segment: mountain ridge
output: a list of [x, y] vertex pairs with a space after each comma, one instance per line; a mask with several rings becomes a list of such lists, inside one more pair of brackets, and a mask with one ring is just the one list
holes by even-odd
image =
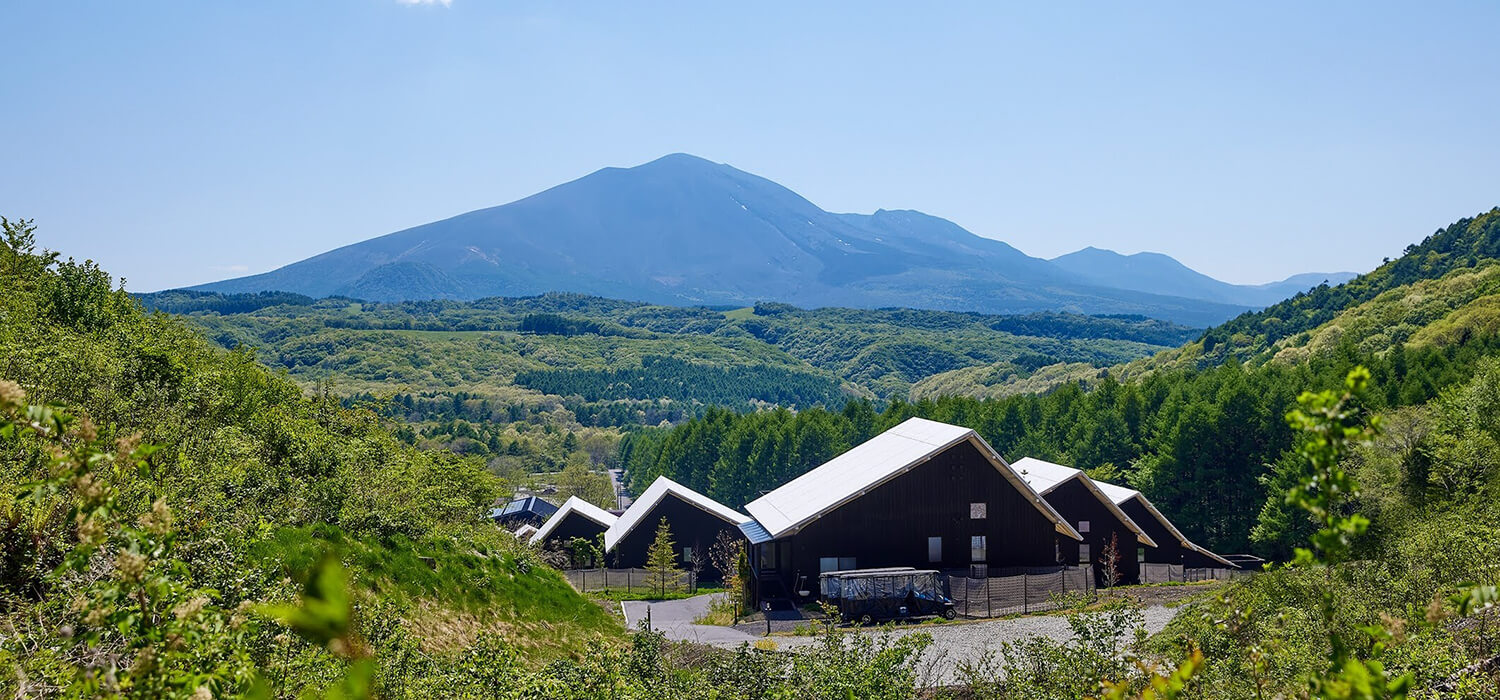
[[674, 305], [735, 304], [775, 301], [806, 307], [840, 306], [858, 308], [898, 306], [992, 313], [1068, 312], [1141, 314], [1201, 327], [1220, 322], [1261, 305], [1227, 297], [1203, 298], [1121, 287], [1024, 253], [1000, 240], [976, 235], [951, 221], [917, 211], [880, 209], [871, 214], [833, 214], [769, 179], [687, 154], [673, 154], [630, 168], [608, 167], [507, 204], [472, 211], [343, 246], [265, 273], [194, 286], [188, 289], [231, 293], [281, 291], [317, 297], [340, 295], [386, 302], [430, 298], [467, 299], [564, 291]]

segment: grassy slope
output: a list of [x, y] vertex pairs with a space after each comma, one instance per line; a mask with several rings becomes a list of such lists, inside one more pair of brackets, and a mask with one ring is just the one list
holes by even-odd
[[[9, 275], [0, 268], [0, 358], [0, 376], [22, 383], [32, 401], [64, 403], [91, 416], [107, 439], [136, 432], [162, 447], [148, 476], [121, 475], [122, 508], [130, 519], [163, 497], [179, 516], [179, 545], [199, 584], [221, 591], [228, 605], [275, 590], [284, 576], [295, 580], [325, 548], [340, 554], [370, 601], [381, 601], [387, 614], [401, 619], [436, 649], [448, 648], [481, 629], [505, 630], [518, 644], [536, 650], [535, 660], [581, 653], [587, 640], [618, 638], [619, 627], [605, 611], [576, 594], [557, 573], [539, 564], [512, 539], [477, 516], [502, 490], [478, 461], [415, 450], [396, 441], [370, 414], [307, 397], [294, 382], [254, 363], [246, 354], [222, 351], [182, 321], [159, 314], [144, 314], [124, 294], [110, 292], [99, 276]], [[23, 451], [0, 452], [0, 483], [15, 485], [38, 477]], [[7, 486], [0, 495], [0, 520], [26, 524], [30, 513]], [[44, 552], [58, 532], [46, 528], [26, 538]]]

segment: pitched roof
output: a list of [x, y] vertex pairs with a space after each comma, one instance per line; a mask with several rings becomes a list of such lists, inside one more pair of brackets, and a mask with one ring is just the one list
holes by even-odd
[[528, 539], [538, 531], [538, 528], [530, 524], [524, 524], [515, 530], [512, 534], [518, 539]]
[[1057, 531], [1075, 539], [1081, 539], [1080, 535], [1048, 504], [973, 430], [920, 418], [911, 418], [857, 446], [753, 501], [745, 507], [771, 539], [793, 533], [825, 514], [925, 462], [932, 457], [962, 442], [972, 443], [1011, 484], [1025, 495], [1041, 513], [1053, 522]]
[[1019, 473], [1026, 481], [1044, 497], [1056, 489], [1069, 482], [1076, 480], [1083, 484], [1111, 513], [1136, 534], [1137, 542], [1156, 548], [1156, 544], [1143, 529], [1128, 516], [1112, 498], [1102, 491], [1101, 485], [1094, 481], [1081, 470], [1029, 457], [1027, 457], [1012, 463], [1012, 469]]
[[617, 520], [616, 516], [576, 496], [571, 496], [542, 526], [530, 539], [530, 544], [536, 544], [545, 540], [557, 526], [567, 518], [570, 514], [575, 513], [607, 528], [611, 527]]
[[647, 514], [669, 495], [675, 496], [736, 527], [751, 519], [747, 516], [664, 476], [659, 476], [605, 532], [605, 551], [611, 551], [615, 545], [644, 520]]
[[501, 518], [520, 514], [524, 512], [529, 512], [540, 516], [544, 518], [549, 517], [557, 511], [558, 507], [534, 495], [526, 497], [518, 498], [509, 501], [504, 507], [493, 509], [490, 514], [490, 518]]
[[1103, 493], [1107, 495], [1116, 505], [1122, 505], [1132, 499], [1136, 499], [1185, 547], [1209, 557], [1234, 568], [1240, 568], [1237, 564], [1190, 541], [1139, 491], [1125, 487], [1105, 482], [1095, 482]]

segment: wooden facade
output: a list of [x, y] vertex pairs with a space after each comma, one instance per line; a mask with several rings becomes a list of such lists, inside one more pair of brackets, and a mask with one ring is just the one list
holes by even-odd
[[1034, 495], [1007, 478], [976, 444], [977, 437], [960, 441], [799, 527], [796, 531], [753, 546], [750, 551], [758, 597], [804, 599], [818, 596], [818, 576], [822, 571], [901, 566], [968, 571], [973, 567], [1046, 566], [1056, 564], [1059, 549], [1077, 542], [1057, 531], [1057, 524], [1032, 501]]
[[[1118, 538], [1119, 559], [1117, 567], [1121, 577], [1117, 584], [1134, 584], [1139, 582], [1139, 554], [1143, 549], [1149, 559], [1152, 547], [1139, 543], [1136, 533], [1080, 479], [1075, 478], [1059, 485], [1045, 495], [1046, 500], [1084, 537], [1083, 541], [1064, 544], [1059, 554], [1062, 561], [1070, 565], [1093, 565], [1097, 584], [1105, 585], [1105, 566], [1102, 561], [1104, 551], [1113, 538]], [[1134, 515], [1127, 511], [1126, 515], [1136, 522], [1159, 546], [1163, 541]], [[1151, 521], [1159, 525], [1155, 518], [1147, 514]], [[1175, 543], [1175, 537], [1168, 537]]]
[[649, 552], [661, 520], [665, 518], [674, 541], [676, 566], [680, 569], [690, 569], [688, 559], [691, 551], [696, 550], [702, 564], [698, 574], [699, 580], [722, 580], [722, 574], [710, 563], [708, 555], [709, 549], [720, 535], [725, 532], [738, 539], [744, 539], [739, 527], [669, 491], [643, 514], [636, 525], [618, 541], [606, 556], [606, 560], [612, 568], [647, 568]]
[[600, 523], [574, 510], [570, 510], [554, 526], [543, 541], [544, 546], [564, 546], [575, 537], [586, 539], [597, 544], [599, 539], [607, 529], [606, 525]]
[[1145, 549], [1144, 562], [1180, 565], [1190, 568], [1232, 568], [1224, 562], [1197, 551], [1183, 544], [1178, 535], [1174, 533], [1161, 522], [1137, 496], [1119, 504], [1122, 510], [1138, 524], [1159, 546]]

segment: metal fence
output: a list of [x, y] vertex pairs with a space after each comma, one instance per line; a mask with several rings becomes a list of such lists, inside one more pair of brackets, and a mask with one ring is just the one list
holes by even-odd
[[1231, 580], [1253, 576], [1255, 571], [1226, 568], [1194, 568], [1162, 563], [1141, 563], [1140, 568], [1141, 583], [1146, 584], [1174, 582], [1191, 582], [1211, 580]]
[[1042, 567], [1038, 568], [1019, 568], [989, 569], [985, 577], [975, 578], [972, 571], [954, 572], [947, 575], [956, 612], [967, 617], [990, 617], [1053, 610], [1065, 605], [1061, 598], [1073, 594], [1093, 595], [1095, 591], [1093, 567]]
[[696, 575], [691, 571], [674, 570], [668, 573], [664, 583], [656, 572], [640, 568], [629, 568], [625, 569], [572, 569], [563, 572], [571, 585], [580, 592], [608, 590], [649, 593], [663, 591], [671, 592], [696, 591], [698, 582]]

